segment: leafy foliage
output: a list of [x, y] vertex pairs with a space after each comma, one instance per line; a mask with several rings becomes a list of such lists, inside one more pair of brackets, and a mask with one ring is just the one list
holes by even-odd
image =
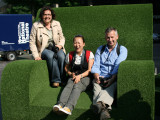
[[15, 6], [14, 6], [10, 8], [7, 9], [7, 13], [13, 14], [11, 13], [18, 14], [31, 14], [31, 13], [30, 9], [26, 6], [17, 5]]
[[61, 1], [57, 0], [4, 0], [4, 2], [5, 2], [9, 5], [11, 6], [7, 9], [7, 13], [12, 14], [33, 14], [31, 15], [36, 16], [37, 10], [42, 7], [46, 5], [48, 6], [52, 6], [57, 3], [59, 4], [59, 6], [65, 7], [78, 6], [79, 4], [79, 0], [59, 0]]

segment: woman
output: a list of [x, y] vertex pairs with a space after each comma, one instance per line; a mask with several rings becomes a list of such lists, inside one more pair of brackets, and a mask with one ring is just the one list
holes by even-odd
[[65, 39], [63, 35], [61, 26], [59, 22], [55, 20], [55, 14], [53, 10], [50, 7], [46, 6], [42, 8], [40, 14], [40, 21], [38, 21], [33, 24], [30, 36], [30, 49], [32, 52], [33, 56], [35, 60], [46, 60], [48, 68], [50, 81], [51, 86], [56, 87], [58, 87], [61, 82], [61, 77], [62, 79], [64, 69], [65, 51], [64, 45], [65, 43]]
[[90, 83], [90, 79], [91, 80], [89, 75], [90, 75], [91, 68], [93, 64], [94, 60], [94, 56], [92, 52], [87, 50], [84, 50], [83, 47], [85, 46], [85, 42], [83, 36], [79, 35], [78, 35], [74, 37], [73, 42], [74, 47], [75, 51], [68, 53], [65, 60], [66, 63], [65, 68], [66, 73], [71, 77], [68, 80], [67, 84], [63, 90], [63, 91], [57, 104], [53, 106], [53, 111], [57, 113], [63, 113], [69, 115], [70, 115], [76, 104], [81, 92], [85, 91], [87, 87]]

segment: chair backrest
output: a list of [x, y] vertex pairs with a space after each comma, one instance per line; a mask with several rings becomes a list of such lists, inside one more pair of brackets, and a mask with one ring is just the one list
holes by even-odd
[[[153, 29], [153, 14], [152, 5], [150, 4], [133, 4], [131, 5], [113, 5], [97, 6], [77, 7], [73, 7], [67, 8], [69, 7], [55, 8], [54, 10], [56, 14], [56, 20], [60, 21], [66, 41], [65, 47], [67, 51], [67, 52], [71, 51], [71, 47], [73, 49], [72, 45], [72, 40], [75, 35], [79, 34], [83, 35], [86, 41], [86, 45], [85, 48], [95, 52], [99, 45], [106, 44], [106, 42], [104, 38], [105, 37], [105, 33], [104, 32], [106, 28], [110, 26], [114, 27], [118, 29], [119, 37], [119, 41], [118, 39], [119, 44], [126, 46], [128, 50], [128, 60], [152, 60], [153, 56], [153, 41], [152, 37]], [[39, 16], [39, 11], [37, 15]]]

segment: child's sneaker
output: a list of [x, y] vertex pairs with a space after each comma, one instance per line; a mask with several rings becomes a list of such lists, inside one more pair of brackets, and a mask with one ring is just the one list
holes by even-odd
[[71, 115], [71, 110], [67, 107], [63, 107], [65, 108], [59, 109], [59, 110], [64, 113], [68, 115]]

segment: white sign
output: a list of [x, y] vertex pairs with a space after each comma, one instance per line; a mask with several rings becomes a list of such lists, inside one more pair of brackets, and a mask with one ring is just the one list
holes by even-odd
[[19, 40], [18, 38], [18, 44], [24, 44], [28, 42], [29, 42], [29, 23], [21, 22], [19, 22], [18, 27], [18, 36]]
[[10, 43], [3, 41], [1, 41], [1, 44], [4, 45], [14, 44], [16, 43]]

